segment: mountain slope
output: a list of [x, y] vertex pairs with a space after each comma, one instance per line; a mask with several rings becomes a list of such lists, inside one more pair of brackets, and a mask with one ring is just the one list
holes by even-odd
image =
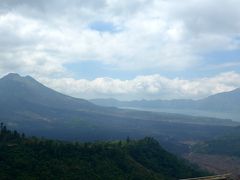
[[79, 99], [64, 95], [53, 90], [45, 86], [38, 82], [30, 76], [22, 77], [17, 74], [12, 73], [0, 79], [0, 92], [1, 102], [12, 107], [16, 106], [20, 107], [17, 105], [22, 104], [23, 106], [23, 102], [29, 104], [35, 104], [40, 106], [44, 106], [52, 108], [65, 109], [77, 110], [82, 109], [97, 109], [97, 106], [83, 99]]
[[238, 88], [234, 90], [229, 92], [225, 92], [213, 95], [201, 100], [197, 101], [197, 108], [207, 110], [221, 111], [230, 112], [239, 112], [240, 110], [240, 88]]
[[15, 132], [8, 131], [3, 125], [0, 131], [0, 145], [1, 149], [0, 154], [0, 176], [2, 180], [7, 179], [90, 179], [100, 179], [119, 179], [160, 180], [162, 179], [167, 180], [207, 175], [207, 173], [200, 171], [197, 167], [193, 166], [162, 149], [156, 140], [149, 138], [147, 138], [137, 141], [130, 140], [124, 141], [89, 143], [73, 143], [57, 141], [53, 141], [34, 138], [27, 138]]
[[22, 77], [16, 74], [9, 74], [0, 80], [0, 119], [12, 128], [32, 135], [41, 136], [58, 139], [79, 140], [89, 141], [94, 140], [119, 139], [125, 138], [128, 136], [136, 138], [140, 138], [146, 136], [152, 136], [158, 139], [175, 138], [181, 139], [187, 137], [204, 139], [208, 137], [212, 137], [220, 134], [231, 128], [220, 125], [234, 125], [233, 121], [213, 118], [186, 116], [176, 114], [162, 113], [155, 113], [143, 111], [127, 110], [105, 107], [101, 107], [93, 104], [85, 100], [74, 98], [64, 95], [46, 87], [30, 77]]

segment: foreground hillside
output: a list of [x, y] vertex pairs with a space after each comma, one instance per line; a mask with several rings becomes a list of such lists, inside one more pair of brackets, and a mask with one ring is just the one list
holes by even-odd
[[111, 142], [83, 143], [71, 143], [59, 141], [46, 140], [35, 138], [26, 138], [24, 134], [21, 135], [15, 131], [13, 132], [8, 130], [1, 124], [0, 141], [0, 175], [1, 179], [86, 179], [139, 179], [174, 179], [206, 175], [206, 173], [200, 171], [186, 162], [167, 152], [161, 148], [157, 141], [151, 138], [145, 138], [139, 141], [131, 140]]

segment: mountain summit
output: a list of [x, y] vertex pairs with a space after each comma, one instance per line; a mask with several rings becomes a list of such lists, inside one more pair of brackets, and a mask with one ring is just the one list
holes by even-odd
[[[0, 93], [1, 101], [3, 101], [7, 104], [13, 106], [17, 105], [22, 104], [21, 106], [34, 104], [36, 105], [53, 108], [64, 109], [78, 110], [83, 109], [91, 109], [99, 107], [85, 100], [71, 97], [60, 93], [53, 90], [47, 87], [40, 83], [30, 76], [21, 77], [19, 74], [11, 73], [0, 79]], [[15, 102], [16, 104], [12, 103]]]
[[10, 73], [8, 74], [1, 79], [3, 79], [12, 80], [22, 78], [19, 74], [15, 73]]

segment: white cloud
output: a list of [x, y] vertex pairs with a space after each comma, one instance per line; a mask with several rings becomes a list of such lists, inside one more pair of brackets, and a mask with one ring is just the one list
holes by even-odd
[[113, 97], [121, 99], [140, 99], [144, 98], [149, 99], [167, 99], [192, 98], [197, 99], [205, 97], [214, 94], [226, 91], [229, 91], [234, 89], [240, 87], [240, 74], [233, 72], [226, 72], [212, 77], [195, 79], [193, 80], [182, 79], [176, 78], [172, 79], [164, 77], [159, 75], [139, 76], [133, 79], [127, 80], [123, 80], [108, 78], [97, 78], [91, 81], [84, 79], [77, 80], [72, 78], [62, 78], [58, 79], [40, 78], [39, 80], [43, 83], [63, 93], [82, 98], [108, 98]]
[[[202, 54], [210, 51], [221, 50], [239, 49], [239, 41], [235, 41], [240, 34], [239, 11], [240, 3], [236, 0], [223, 1], [215, 0], [211, 1], [203, 0], [170, 1], [146, 0], [121, 1], [109, 0], [87, 1], [67, 1], [63, 0], [41, 1], [35, 1], [25, 0], [21, 1], [13, 0], [1, 0], [2, 5], [0, 9], [0, 51], [1, 63], [0, 72], [4, 71], [3, 64], [11, 62], [22, 72], [36, 74], [43, 76], [47, 74], [66, 73], [63, 65], [75, 61], [82, 61], [93, 60], [100, 61], [105, 64], [111, 64], [116, 68], [120, 68], [132, 70], [152, 68], [167, 69], [170, 71], [183, 70], [197, 66], [202, 59]], [[88, 25], [95, 21], [106, 21], [113, 24], [119, 31], [114, 33], [108, 32], [99, 32], [91, 29]], [[39, 66], [39, 62], [45, 66]]]
[[[196, 71], [198, 67], [205, 70], [209, 63], [203, 59], [204, 55], [210, 52], [236, 50], [240, 50], [240, 2], [236, 0], [186, 0], [182, 1], [176, 0], [97, 0], [92, 1], [76, 0], [43, 0], [39, 1], [25, 0], [0, 0], [0, 75], [9, 72], [18, 72], [22, 74], [30, 74], [46, 83], [52, 87], [69, 94], [79, 97], [105, 97], [109, 94], [121, 98], [199, 98], [214, 93], [232, 89], [239, 86], [239, 74], [231, 72], [214, 77], [191, 80], [185, 79], [170, 79], [159, 75], [147, 76], [141, 76], [126, 81], [108, 78], [97, 78], [93, 81], [85, 80], [76, 80], [71, 77], [71, 70], [66, 69], [66, 64], [92, 60], [97, 61], [114, 68], [129, 70], [146, 70], [154, 68], [159, 70], [172, 71]], [[92, 29], [90, 25], [95, 22], [107, 22], [117, 29], [102, 32]], [[234, 63], [226, 61], [222, 63], [229, 66]], [[216, 63], [216, 67], [224, 67], [220, 65]], [[64, 89], [67, 83], [69, 89]]]

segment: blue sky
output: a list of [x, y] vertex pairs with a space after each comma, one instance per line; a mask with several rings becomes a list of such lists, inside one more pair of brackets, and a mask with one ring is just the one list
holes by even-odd
[[114, 26], [114, 24], [110, 22], [99, 21], [94, 22], [90, 23], [89, 28], [96, 31], [101, 32], [108, 32], [112, 33], [120, 31]]
[[144, 99], [202, 98], [212, 94], [231, 90], [240, 87], [240, 22], [240, 2], [236, 0], [225, 1], [221, 0], [190, 0], [182, 1], [172, 0], [168, 1], [162, 0], [134, 0], [130, 1], [100, 0], [91, 1], [73, 0], [68, 2], [64, 0], [41, 1], [21, 0], [2, 0], [0, 8], [0, 75], [3, 76], [10, 72], [16, 72], [25, 75], [31, 75], [48, 86], [64, 93], [81, 98], [105, 98], [112, 97], [122, 99]]

